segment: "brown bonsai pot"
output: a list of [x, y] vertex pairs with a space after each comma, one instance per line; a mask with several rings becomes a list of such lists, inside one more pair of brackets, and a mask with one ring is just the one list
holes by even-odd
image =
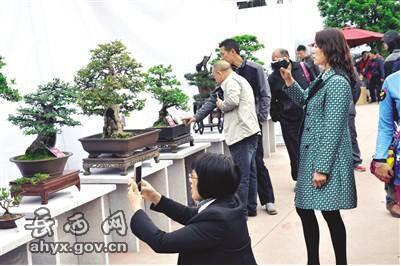
[[82, 145], [84, 150], [90, 154], [89, 157], [92, 158], [104, 153], [110, 154], [114, 154], [121, 157], [128, 156], [137, 150], [147, 147], [152, 147], [156, 144], [159, 137], [160, 129], [145, 129], [141, 130], [124, 130], [124, 132], [130, 132], [134, 134], [134, 136], [127, 138], [118, 139], [114, 138], [102, 138], [102, 134], [98, 134], [86, 137], [79, 139]]
[[22, 160], [18, 159], [21, 155], [10, 158], [10, 161], [16, 164], [21, 172], [22, 176], [27, 177], [32, 176], [37, 173], [48, 173], [52, 177], [56, 177], [62, 175], [67, 161], [69, 157], [73, 155], [71, 152], [62, 152], [66, 155], [64, 157], [48, 159], [38, 160]]
[[165, 141], [169, 141], [174, 140], [182, 136], [190, 134], [190, 125], [186, 125], [182, 124], [183, 125], [179, 125], [172, 127], [163, 127], [157, 128], [161, 130], [160, 132], [158, 141], [161, 142]]
[[15, 221], [23, 217], [23, 215], [17, 214], [10, 214], [12, 215], [0, 216], [0, 229], [7, 229], [16, 228], [17, 226]]

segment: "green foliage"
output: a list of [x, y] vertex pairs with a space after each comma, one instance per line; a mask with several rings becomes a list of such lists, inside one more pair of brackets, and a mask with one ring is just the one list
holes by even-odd
[[87, 66], [78, 71], [75, 77], [76, 84], [80, 91], [79, 92], [78, 104], [85, 115], [98, 115], [103, 116], [107, 108], [116, 105], [120, 106], [120, 111], [126, 115], [130, 112], [136, 110], [141, 110], [144, 106], [144, 99], [138, 99], [138, 93], [144, 91], [143, 74], [141, 71], [141, 64], [131, 57], [125, 46], [119, 41], [112, 42], [98, 45], [96, 49], [91, 50], [91, 59]]
[[153, 125], [154, 128], [169, 127], [169, 125], [166, 120], [167, 119], [162, 118], [164, 119], [160, 119], [156, 121]]
[[21, 191], [22, 185], [26, 184], [30, 184], [35, 185], [39, 183], [48, 179], [49, 178], [49, 174], [43, 173], [37, 173], [30, 177], [22, 177], [15, 180], [12, 183], [10, 190], [13, 193], [20, 193]]
[[61, 126], [76, 126], [81, 124], [79, 122], [71, 118], [72, 115], [77, 113], [75, 109], [68, 106], [77, 101], [77, 97], [75, 88], [59, 79], [55, 79], [44, 85], [40, 85], [37, 91], [33, 93], [25, 95], [22, 100], [25, 102], [25, 107], [20, 106], [17, 110], [16, 115], [10, 115], [8, 119], [11, 123], [20, 127], [26, 135], [31, 135], [50, 136], [61, 132]]
[[6, 188], [2, 187], [1, 189], [0, 187], [0, 206], [4, 211], [3, 215], [1, 216], [12, 215], [9, 211], [9, 208], [13, 207], [17, 207], [19, 205], [22, 198], [22, 197], [18, 195], [14, 197], [11, 197], [11, 195], [10, 191]]
[[[245, 59], [249, 59], [249, 60], [264, 66], [264, 62], [258, 58], [254, 56], [254, 53], [259, 50], [263, 48], [264, 48], [264, 44], [260, 43], [256, 36], [248, 34], [243, 34], [245, 35], [240, 35], [232, 37], [230, 38], [233, 39], [239, 43], [241, 56]], [[216, 50], [215, 50], [217, 54], [217, 58], [212, 61], [212, 64], [216, 62], [217, 60], [221, 59], [220, 50], [218, 47]]]
[[174, 106], [180, 107], [185, 110], [188, 110], [188, 106], [187, 103], [189, 98], [179, 87], [181, 84], [172, 73], [172, 65], [165, 66], [161, 65], [156, 65], [149, 69], [145, 76], [145, 82], [147, 90], [152, 94], [152, 96], [162, 104], [162, 108], [159, 112], [159, 120], [153, 125], [160, 125], [161, 122], [165, 120], [165, 116], [167, 115], [167, 108]]
[[354, 26], [363, 29], [384, 33], [390, 30], [398, 30], [400, 26], [400, 4], [399, 0], [319, 0], [318, 5], [321, 15], [324, 19], [325, 25], [329, 27], [343, 28], [346, 25]]
[[[3, 98], [9, 101], [18, 101], [22, 98], [21, 97], [17, 89], [13, 89], [10, 85], [15, 85], [15, 80], [10, 80], [10, 82], [7, 81], [7, 77], [2, 73], [0, 71], [0, 98]], [[0, 70], [6, 65], [2, 57], [0, 55]]]
[[119, 139], [124, 139], [132, 137], [135, 134], [128, 132], [119, 132], [114, 134], [110, 137], [114, 138]]
[[37, 154], [39, 153], [33, 154], [29, 154], [29, 153], [22, 155], [17, 158], [19, 160], [25, 160], [29, 161], [34, 160], [48, 160], [53, 159], [56, 157], [49, 155], [49, 153], [44, 152], [41, 154]]
[[184, 76], [189, 82], [190, 85], [194, 85], [200, 88], [204, 88], [213, 89], [215, 88], [216, 84], [214, 80], [211, 76], [211, 74], [209, 71], [205, 71], [201, 70], [203, 71], [192, 73], [186, 73]]

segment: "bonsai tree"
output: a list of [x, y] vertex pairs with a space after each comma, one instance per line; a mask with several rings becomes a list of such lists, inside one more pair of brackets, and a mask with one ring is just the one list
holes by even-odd
[[6, 188], [2, 187], [1, 189], [0, 187], [0, 206], [4, 211], [2, 215], [0, 215], [4, 218], [12, 218], [14, 215], [10, 213], [9, 209], [12, 207], [18, 207], [20, 203], [21, 199], [21, 196], [19, 196], [11, 197], [9, 190]]
[[211, 75], [211, 69], [207, 67], [208, 62], [211, 56], [204, 56], [203, 60], [198, 64], [196, 66], [196, 71], [198, 72], [192, 73], [188, 73], [183, 76], [188, 80], [190, 85], [194, 85], [198, 87], [200, 95], [195, 95], [194, 98], [201, 96], [202, 97], [208, 97], [211, 91], [215, 88], [216, 84], [212, 76]]
[[172, 73], [172, 66], [155, 65], [149, 69], [145, 76], [146, 87], [148, 91], [152, 94], [152, 96], [162, 104], [162, 108], [159, 112], [159, 119], [154, 123], [154, 127], [168, 126], [165, 117], [168, 115], [167, 108], [174, 106], [177, 106], [183, 109], [188, 109], [187, 105], [188, 97], [180, 88], [178, 88], [181, 84]]
[[91, 59], [87, 66], [78, 71], [75, 77], [76, 84], [79, 89], [79, 97], [77, 102], [85, 115], [99, 115], [104, 117], [103, 138], [122, 138], [131, 136], [131, 134], [123, 131], [123, 126], [120, 117], [120, 112], [126, 115], [135, 110], [141, 110], [144, 106], [144, 99], [138, 99], [138, 94], [144, 90], [143, 75], [141, 71], [141, 64], [131, 57], [125, 46], [119, 41], [112, 42], [98, 45], [96, 49], [91, 50]]
[[58, 79], [54, 79], [47, 84], [39, 86], [37, 91], [33, 93], [25, 95], [22, 99], [26, 106], [20, 106], [17, 110], [15, 115], [9, 115], [8, 120], [13, 124], [19, 126], [20, 129], [23, 129], [23, 133], [27, 135], [37, 135], [37, 137], [25, 152], [25, 156], [19, 159], [31, 160], [34, 159], [42, 159], [55, 156], [49, 152], [48, 148], [55, 147], [57, 133], [61, 133], [61, 126], [75, 126], [81, 124], [70, 116], [75, 114], [77, 110], [68, 106], [76, 101], [76, 91], [74, 87]]
[[10, 85], [15, 85], [15, 80], [11, 80], [10, 82], [7, 81], [7, 77], [2, 73], [1, 74], [1, 69], [6, 65], [3, 58], [0, 55], [0, 98], [3, 98], [9, 101], [18, 101], [22, 98], [21, 97], [17, 89], [13, 89]]
[[[254, 53], [259, 50], [265, 47], [264, 46], [264, 45], [260, 43], [256, 36], [247, 34], [243, 34], [245, 35], [240, 35], [232, 37], [231, 38], [238, 42], [241, 54], [241, 55], [244, 59], [248, 59], [254, 62], [259, 64], [264, 65], [264, 62], [254, 56]], [[213, 63], [221, 58], [220, 51], [220, 49], [216, 49], [217, 56], [218, 57], [213, 60]]]
[[16, 195], [20, 194], [22, 189], [22, 185], [27, 184], [35, 185], [39, 183], [48, 179], [49, 179], [49, 174], [45, 173], [37, 173], [30, 177], [22, 177], [15, 180], [10, 183], [11, 185], [10, 190], [12, 194]]

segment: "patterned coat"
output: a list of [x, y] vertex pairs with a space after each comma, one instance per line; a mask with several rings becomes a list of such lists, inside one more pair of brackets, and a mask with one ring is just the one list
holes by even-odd
[[[352, 154], [352, 148], [348, 125], [348, 110], [353, 97], [349, 83], [343, 76], [335, 74], [334, 70], [331, 69], [321, 74], [304, 92], [297, 83], [288, 88], [284, 88], [285, 91], [294, 102], [304, 107], [305, 115], [300, 144], [300, 157], [296, 189], [295, 202], [296, 207], [303, 209], [325, 210], [325, 211], [356, 208], [357, 201]], [[314, 188], [312, 181], [314, 171], [328, 174], [327, 183], [320, 188]], [[320, 77], [323, 81], [323, 86], [317, 91], [311, 88]]]

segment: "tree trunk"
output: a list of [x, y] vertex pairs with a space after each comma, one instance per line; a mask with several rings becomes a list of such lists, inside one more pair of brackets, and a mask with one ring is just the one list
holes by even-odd
[[166, 106], [163, 106], [161, 110], [159, 112], [159, 120], [161, 121], [165, 121], [166, 116], [168, 115], [167, 108]]
[[120, 118], [119, 113], [120, 110], [119, 105], [114, 105], [108, 108], [107, 108], [104, 114], [103, 138], [111, 138], [119, 135], [123, 135], [123, 126]]
[[56, 139], [57, 135], [55, 134], [45, 136], [43, 135], [38, 135], [37, 137], [27, 149], [25, 152], [26, 155], [30, 155], [34, 156], [37, 155], [44, 155], [46, 154], [50, 156], [55, 156], [47, 149], [54, 147], [56, 143]]

